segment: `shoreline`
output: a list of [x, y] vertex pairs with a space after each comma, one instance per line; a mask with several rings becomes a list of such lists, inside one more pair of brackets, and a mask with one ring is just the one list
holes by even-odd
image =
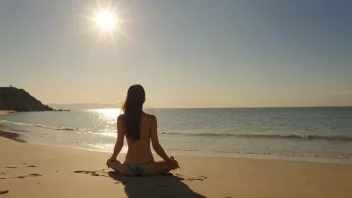
[[[344, 198], [352, 195], [352, 190], [349, 186], [352, 182], [352, 165], [302, 162], [237, 158], [226, 158], [183, 156], [174, 156], [180, 163], [181, 169], [173, 171], [173, 175], [159, 176], [147, 178], [123, 177], [106, 168], [105, 161], [110, 157], [110, 153], [99, 152], [65, 147], [25, 144], [4, 138], [0, 138], [0, 154], [3, 158], [0, 162], [0, 186], [2, 191], [9, 190], [3, 197], [25, 197], [34, 198], [51, 197], [55, 198], [62, 197], [109, 197], [113, 196], [122, 197], [293, 197], [310, 197], [314, 198], [329, 197]], [[122, 161], [125, 155], [121, 154], [117, 158]]]
[[[337, 156], [331, 157], [331, 155], [303, 154], [296, 154], [274, 153], [269, 154], [265, 153], [245, 153], [241, 152], [231, 153], [221, 153], [217, 152], [213, 153], [198, 151], [189, 151], [185, 151], [173, 152], [172, 156], [173, 155], [178, 156], [192, 157], [215, 158], [253, 159], [266, 160], [274, 160], [294, 162], [322, 163], [337, 164], [352, 164], [352, 159], [350, 156], [344, 157]], [[107, 153], [111, 153], [111, 151], [83, 147], [77, 146], [60, 145], [47, 143], [33, 142], [28, 142], [20, 137], [21, 135], [13, 132], [1, 131], [0, 129], [0, 138], [2, 137], [19, 142], [28, 144], [32, 145], [36, 145], [53, 147], [74, 149], [90, 151], [94, 152]], [[171, 151], [165, 148], [166, 152], [170, 152]], [[126, 154], [125, 152], [121, 152], [121, 154]]]

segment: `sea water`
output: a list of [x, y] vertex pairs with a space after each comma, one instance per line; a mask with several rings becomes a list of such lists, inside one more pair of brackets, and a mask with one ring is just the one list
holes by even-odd
[[[234, 157], [238, 156], [267, 157], [283, 157], [288, 156], [330, 159], [352, 159], [352, 107], [317, 107], [315, 108], [232, 108], [210, 109], [145, 109], [147, 113], [156, 115], [158, 122], [158, 130], [160, 142], [168, 153], [178, 155], [219, 156]], [[111, 152], [114, 146], [117, 134], [116, 129], [116, 118], [120, 113], [120, 109], [87, 109], [67, 112], [30, 112], [16, 113], [0, 116], [0, 130], [19, 134], [21, 139], [27, 142], [32, 143], [79, 147]], [[127, 144], [125, 144], [122, 152], [127, 152]]]

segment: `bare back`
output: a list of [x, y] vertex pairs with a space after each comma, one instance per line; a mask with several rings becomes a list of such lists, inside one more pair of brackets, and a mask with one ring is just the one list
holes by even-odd
[[[128, 146], [128, 151], [126, 157], [126, 162], [136, 164], [147, 162], [153, 160], [153, 156], [151, 150], [150, 144], [151, 138], [151, 132], [153, 128], [153, 121], [155, 118], [154, 116], [143, 113], [140, 125], [140, 139], [135, 141], [129, 139], [125, 136], [127, 140]], [[123, 135], [125, 135], [125, 128], [123, 125], [121, 128]]]
[[[118, 134], [117, 139], [112, 157], [108, 160], [107, 165], [112, 168], [116, 171], [126, 175], [147, 176], [164, 173], [179, 168], [178, 163], [173, 157], [169, 158], [160, 144], [158, 139], [157, 126], [157, 121], [155, 116], [146, 114], [143, 112], [141, 121], [140, 122], [140, 138], [137, 140], [128, 139], [126, 135], [128, 146], [128, 150], [124, 164], [116, 160], [116, 158], [123, 146], [125, 134], [126, 130], [125, 129], [124, 115], [120, 115], [117, 122]], [[151, 144], [156, 152], [163, 160], [161, 161], [155, 162], [151, 151]]]

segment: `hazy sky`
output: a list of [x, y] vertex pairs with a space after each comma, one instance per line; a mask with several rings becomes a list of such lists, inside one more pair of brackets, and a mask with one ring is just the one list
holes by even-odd
[[[118, 28], [123, 33], [114, 32], [115, 41], [95, 29], [95, 24], [88, 19], [98, 7], [93, 1], [81, 0], [5, 0], [0, 2], [0, 86], [11, 85], [25, 89], [44, 103], [104, 103], [113, 104], [123, 100], [129, 85], [136, 83], [142, 84], [146, 90], [148, 107], [230, 107], [352, 105], [352, 1], [348, 0], [178, 0], [129, 0], [113, 1], [113, 5], [117, 5], [122, 21]], [[108, 5], [101, 0], [102, 6]]]

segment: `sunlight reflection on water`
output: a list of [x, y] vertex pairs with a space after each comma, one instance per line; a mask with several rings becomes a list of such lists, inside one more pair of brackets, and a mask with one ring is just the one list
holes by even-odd
[[[121, 109], [89, 109], [85, 110], [85, 111], [93, 113], [93, 115], [96, 119], [96, 122], [100, 123], [115, 124], [116, 124], [117, 120], [117, 117], [120, 115]], [[110, 126], [111, 125], [106, 125], [105, 128], [109, 128]], [[93, 121], [94, 123], [94, 120]]]
[[97, 113], [101, 114], [102, 117], [106, 119], [114, 119], [116, 122], [116, 119], [120, 113], [121, 111], [121, 109], [93, 109], [88, 111], [93, 111]]

